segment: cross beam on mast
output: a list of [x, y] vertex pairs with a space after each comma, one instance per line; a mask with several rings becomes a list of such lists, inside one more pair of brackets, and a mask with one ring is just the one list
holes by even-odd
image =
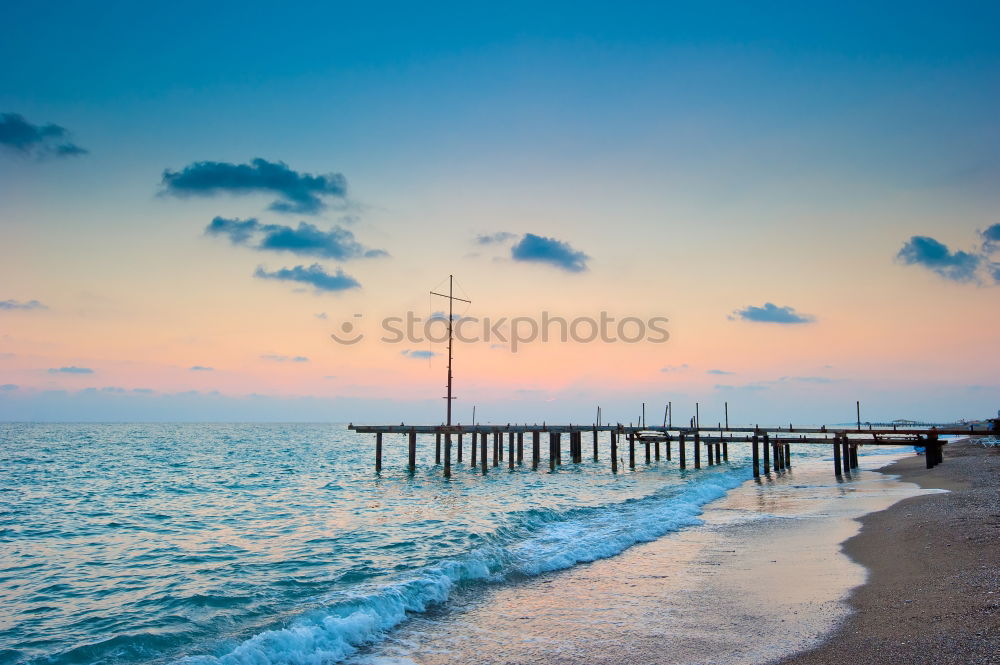
[[449, 291], [447, 295], [430, 291], [431, 295], [447, 298], [449, 302], [448, 323], [448, 356], [447, 379], [447, 394], [445, 398], [447, 401], [447, 425], [452, 425], [452, 400], [455, 399], [452, 395], [453, 374], [452, 372], [453, 350], [453, 303], [456, 300], [471, 304], [470, 300], [460, 298], [453, 296], [453, 275], [449, 275]]

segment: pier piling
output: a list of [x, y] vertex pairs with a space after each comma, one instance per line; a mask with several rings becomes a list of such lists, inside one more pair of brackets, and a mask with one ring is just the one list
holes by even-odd
[[410, 473], [414, 473], [416, 466], [416, 433], [412, 428], [408, 435], [408, 465]]
[[611, 430], [610, 434], [611, 456], [611, 465], [613, 474], [618, 472], [618, 457], [617, 438], [617, 434], [615, 430]]
[[839, 477], [842, 475], [841, 462], [841, 435], [835, 435], [833, 446], [835, 475]]
[[383, 435], [380, 431], [376, 435], [375, 460], [375, 467], [376, 473], [380, 473], [382, 468], [382, 439]]

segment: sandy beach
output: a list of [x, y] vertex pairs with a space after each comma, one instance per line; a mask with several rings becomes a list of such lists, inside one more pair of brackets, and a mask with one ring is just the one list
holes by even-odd
[[867, 582], [853, 591], [847, 601], [853, 612], [819, 648], [782, 660], [782, 665], [818, 665], [838, 663], [973, 665], [1000, 663], [1000, 455], [1000, 448], [986, 448], [970, 440], [947, 445], [943, 463], [928, 471], [921, 456], [907, 457], [881, 470], [922, 487], [949, 491], [905, 499], [885, 510], [862, 517], [860, 533], [845, 542], [843, 551], [870, 571]]

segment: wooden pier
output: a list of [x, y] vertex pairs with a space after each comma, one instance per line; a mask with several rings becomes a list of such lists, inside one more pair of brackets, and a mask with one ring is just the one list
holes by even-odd
[[451, 477], [453, 448], [457, 448], [456, 462], [463, 464], [465, 441], [469, 441], [468, 459], [471, 467], [480, 469], [483, 475], [503, 465], [505, 439], [508, 471], [524, 465], [524, 438], [530, 434], [532, 470], [541, 464], [541, 442], [543, 434], [548, 443], [547, 462], [551, 472], [563, 465], [563, 439], [568, 442], [568, 463], [583, 463], [585, 435], [592, 438], [592, 457], [595, 462], [600, 460], [600, 433], [607, 433], [611, 472], [619, 471], [619, 441], [626, 441], [629, 469], [636, 469], [636, 445], [643, 446], [644, 464], [651, 464], [651, 450], [655, 448], [655, 459], [660, 461], [662, 444], [665, 460], [671, 461], [675, 450], [679, 469], [687, 469], [690, 451], [694, 469], [701, 469], [703, 457], [708, 467], [728, 463], [730, 446], [744, 444], [750, 447], [754, 477], [792, 468], [792, 446], [826, 446], [832, 451], [835, 473], [841, 477], [858, 468], [858, 446], [924, 446], [927, 469], [943, 462], [943, 436], [997, 434], [1000, 430], [1000, 418], [987, 425], [963, 427], [893, 428], [855, 427], [851, 428], [805, 427], [762, 427], [758, 425], [742, 427], [716, 426], [642, 426], [615, 424], [567, 425], [530, 424], [516, 425], [348, 425], [351, 431], [375, 435], [375, 471], [382, 470], [383, 436], [397, 434], [406, 438], [408, 449], [408, 470], [415, 472], [418, 436], [435, 436], [435, 465], [443, 465], [443, 476]]

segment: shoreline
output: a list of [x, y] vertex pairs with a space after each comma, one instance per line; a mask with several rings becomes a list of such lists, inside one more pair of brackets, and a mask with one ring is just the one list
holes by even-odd
[[[348, 663], [446, 665], [479, 661], [496, 665], [615, 665], [633, 663], [664, 665], [716, 664], [755, 665], [816, 647], [851, 614], [845, 601], [851, 590], [865, 583], [866, 569], [841, 552], [841, 545], [860, 530], [859, 517], [885, 509], [905, 498], [929, 492], [894, 476], [865, 470], [836, 481], [829, 472], [829, 460], [799, 458], [791, 471], [748, 481], [705, 506], [701, 525], [634, 546], [618, 555], [520, 581], [456, 596], [448, 604], [411, 617], [381, 643], [364, 649]], [[875, 453], [889, 459], [899, 459], [899, 453]], [[885, 462], [866, 455], [873, 467]]]
[[891, 665], [997, 665], [1000, 656], [1000, 448], [986, 448], [967, 439], [946, 445], [944, 463], [928, 471], [922, 456], [909, 456], [877, 470], [897, 477], [901, 481], [947, 492], [920, 495], [901, 500], [886, 509], [860, 517], [861, 530], [842, 544], [842, 552], [869, 571], [865, 583], [853, 589], [846, 600], [851, 612], [817, 647], [774, 661], [779, 665], [821, 665], [863, 662]]

